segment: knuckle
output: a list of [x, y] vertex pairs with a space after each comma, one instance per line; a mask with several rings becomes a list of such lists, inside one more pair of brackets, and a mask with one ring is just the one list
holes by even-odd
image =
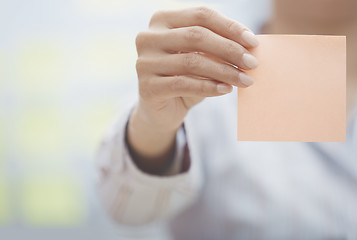
[[230, 34], [231, 33], [235, 33], [240, 31], [240, 27], [239, 26], [236, 22], [232, 21], [227, 24], [227, 28]]
[[190, 54], [185, 54], [183, 57], [183, 67], [188, 70], [194, 70], [198, 68], [200, 63], [200, 58], [198, 54], [192, 53], [188, 53]]
[[147, 32], [141, 32], [137, 34], [135, 41], [137, 50], [139, 50], [145, 45], [148, 40], [150, 36], [148, 35], [151, 35]]
[[241, 33], [245, 30], [248, 30], [245, 28], [239, 23], [232, 21], [230, 21], [226, 26], [227, 29], [229, 34], [233, 36], [239, 37]]
[[231, 59], [236, 57], [238, 54], [237, 43], [231, 42], [230, 42], [226, 44], [226, 47], [225, 52], [227, 53], [225, 53], [227, 57]]
[[232, 72], [232, 67], [231, 67], [226, 64], [222, 64], [222, 66], [220, 68], [222, 74], [228, 74], [226, 73], [231, 74]]
[[205, 6], [202, 6], [195, 9], [195, 17], [199, 20], [206, 20], [210, 18], [215, 12], [214, 10]]
[[220, 71], [223, 77], [224, 75], [225, 77], [225, 79], [231, 83], [235, 83], [233, 82], [237, 80], [238, 73], [235, 73], [234, 69], [232, 69], [232, 67], [225, 64], [226, 65], [224, 65], [220, 67]]
[[188, 86], [187, 83], [183, 77], [179, 76], [175, 76], [173, 79], [171, 86], [171, 90], [175, 91], [176, 90], [183, 90], [187, 89]]
[[149, 26], [151, 26], [158, 22], [162, 19], [163, 19], [165, 14], [166, 14], [166, 12], [162, 10], [158, 11], [156, 11], [152, 16], [150, 20]]
[[203, 27], [195, 26], [188, 28], [186, 36], [187, 40], [191, 42], [197, 42], [202, 40], [203, 38], [204, 40], [205, 35]]
[[147, 64], [146, 60], [142, 57], [138, 57], [136, 61], [136, 70], [138, 73], [141, 72], [144, 68], [145, 70], [145, 67]]
[[209, 89], [205, 81], [201, 81], [199, 85], [198, 84], [198, 89], [196, 91], [197, 94], [201, 96], [207, 95], [207, 94], [209, 91]]

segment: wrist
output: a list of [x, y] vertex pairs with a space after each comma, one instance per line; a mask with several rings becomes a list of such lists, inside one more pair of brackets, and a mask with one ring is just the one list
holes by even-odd
[[136, 153], [144, 158], [151, 159], [161, 159], [165, 156], [170, 154], [170, 153], [174, 147], [176, 135], [177, 130], [173, 130], [169, 131], [164, 129], [159, 128], [146, 119], [146, 116], [139, 111], [136, 106], [132, 113], [128, 123], [127, 134], [128, 138], [128, 142], [132, 148]]
[[132, 113], [132, 126], [139, 129], [140, 128], [149, 134], [154, 134], [159, 137], [171, 136], [176, 134], [177, 130], [183, 125], [178, 123], [178, 124], [174, 123], [168, 119], [167, 114], [156, 110], [152, 110], [153, 107], [148, 105], [147, 103], [143, 103], [140, 101], [135, 107]]

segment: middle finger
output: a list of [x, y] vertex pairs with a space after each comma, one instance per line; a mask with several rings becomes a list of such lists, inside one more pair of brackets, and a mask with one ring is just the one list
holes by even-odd
[[163, 33], [164, 37], [157, 39], [157, 46], [161, 46], [162, 49], [167, 52], [177, 52], [181, 51], [186, 52], [203, 52], [212, 55], [240, 68], [247, 70], [255, 68], [258, 66], [258, 60], [252, 55], [241, 45], [233, 41], [223, 37], [205, 28], [197, 26], [193, 27], [187, 27], [168, 30]]

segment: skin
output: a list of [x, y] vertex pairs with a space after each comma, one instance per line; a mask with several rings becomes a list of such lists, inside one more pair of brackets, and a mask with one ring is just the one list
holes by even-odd
[[128, 127], [128, 140], [134, 160], [141, 169], [152, 174], [160, 174], [162, 167], [172, 155], [176, 132], [181, 126], [188, 111], [206, 97], [220, 96], [232, 91], [232, 86], [245, 87], [253, 82], [252, 78], [242, 73], [237, 67], [241, 69], [250, 69], [258, 66], [257, 60], [250, 54], [248, 49], [259, 45], [254, 35], [243, 25], [226, 17], [211, 9], [202, 7], [173, 11], [162, 11], [157, 13], [152, 17], [148, 31], [139, 33], [136, 39], [138, 58], [136, 66], [139, 82], [139, 101], [132, 113]]
[[[138, 56], [136, 68], [139, 82], [139, 100], [133, 111], [129, 121], [127, 132], [128, 143], [135, 162], [143, 171], [153, 174], [162, 175], [174, 151], [176, 131], [181, 127], [187, 112], [206, 97], [220, 96], [231, 92], [233, 86], [240, 87], [246, 87], [253, 84], [253, 79], [239, 70], [258, 67], [258, 62], [249, 53], [250, 49], [258, 45], [256, 38], [246, 27], [239, 23], [226, 17], [211, 9], [201, 7], [181, 10], [156, 12], [152, 17], [148, 31], [138, 33], [136, 41]], [[348, 36], [348, 110], [352, 109], [357, 90], [356, 77], [357, 51], [357, 18], [355, 13], [357, 9], [357, 1], [351, 0], [276, 0], [274, 3], [273, 16], [262, 29], [263, 32], [272, 33], [331, 34], [342, 34]]]

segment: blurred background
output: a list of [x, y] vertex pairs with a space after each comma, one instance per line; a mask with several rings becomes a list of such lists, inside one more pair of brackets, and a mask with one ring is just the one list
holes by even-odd
[[[159, 9], [180, 8], [203, 5], [214, 8], [256, 30], [269, 11], [269, 2], [264, 0], [198, 1], [161, 0], [0, 0], [0, 239], [47, 239], [129, 239], [133, 235], [132, 231], [115, 226], [104, 214], [93, 190], [95, 177], [94, 158], [97, 147], [107, 127], [125, 106], [134, 104], [136, 97], [136, 79], [135, 64], [136, 58], [135, 37], [138, 32], [146, 29], [152, 14]], [[135, 239], [148, 239], [147, 230], [135, 231]]]

